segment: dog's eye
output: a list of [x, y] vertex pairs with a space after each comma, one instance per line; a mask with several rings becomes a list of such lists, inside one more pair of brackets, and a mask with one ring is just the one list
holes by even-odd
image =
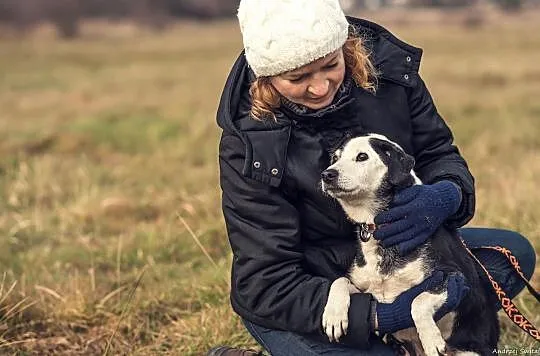
[[340, 157], [341, 153], [341, 150], [339, 149], [335, 151], [334, 152], [330, 157], [330, 164], [334, 164]]
[[356, 161], [358, 162], [365, 161], [368, 159], [368, 155], [365, 153], [359, 153], [356, 157]]

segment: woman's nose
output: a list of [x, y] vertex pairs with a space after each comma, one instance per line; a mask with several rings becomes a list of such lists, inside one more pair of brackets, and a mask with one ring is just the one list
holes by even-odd
[[329, 80], [326, 78], [314, 78], [308, 87], [308, 92], [313, 95], [319, 97], [323, 96], [327, 94], [329, 89]]

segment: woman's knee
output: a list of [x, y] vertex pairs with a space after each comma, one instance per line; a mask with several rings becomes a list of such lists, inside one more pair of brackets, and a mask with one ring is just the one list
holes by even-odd
[[484, 228], [464, 228], [460, 230], [463, 238], [471, 249], [476, 249], [482, 246], [500, 246], [508, 249], [517, 260], [522, 272], [529, 281], [534, 273], [536, 262], [536, 255], [533, 247], [528, 239], [519, 233], [514, 231], [504, 229]]
[[532, 245], [528, 239], [519, 233], [510, 231], [513, 234], [508, 247], [504, 245], [502, 246], [508, 248], [515, 257], [523, 273], [528, 280], [531, 279], [535, 269], [536, 261], [536, 254], [534, 249]]
[[270, 354], [277, 355], [308, 355], [312, 356], [317, 355], [364, 356], [363, 355], [391, 356], [395, 354], [393, 348], [383, 343], [379, 338], [374, 336], [371, 340], [371, 348], [367, 350], [361, 350], [342, 345], [325, 342], [305, 337], [299, 334], [285, 331], [267, 329], [243, 319], [243, 322], [246, 328], [259, 344], [267, 350]]
[[271, 352], [271, 346], [268, 344], [271, 343], [275, 340], [273, 339], [279, 338], [279, 335], [271, 335], [267, 341], [268, 338], [263, 335], [266, 331], [265, 329], [254, 324], [244, 319], [241, 319], [246, 329], [252, 337], [256, 340], [259, 345], [263, 347], [266, 351]]

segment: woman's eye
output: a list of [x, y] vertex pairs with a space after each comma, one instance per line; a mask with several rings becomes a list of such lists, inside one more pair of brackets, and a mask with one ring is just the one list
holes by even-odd
[[368, 159], [368, 155], [365, 153], [359, 153], [356, 158], [357, 163], [358, 162], [365, 161]]
[[331, 69], [337, 66], [338, 63], [336, 62], [331, 64], [324, 67], [327, 69]]
[[300, 76], [298, 77], [287, 79], [291, 82], [296, 83], [301, 81], [306, 77], [304, 76]]

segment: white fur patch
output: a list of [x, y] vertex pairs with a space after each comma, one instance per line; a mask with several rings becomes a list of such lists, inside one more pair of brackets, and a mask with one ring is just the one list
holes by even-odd
[[437, 326], [433, 317], [436, 311], [443, 305], [447, 298], [447, 293], [435, 294], [428, 292], [423, 292], [414, 299], [411, 306], [411, 314], [415, 324], [417, 331], [419, 337], [426, 356], [438, 356], [441, 354], [445, 354], [446, 347], [446, 343], [442, 336], [441, 332]]
[[323, 313], [322, 320], [323, 328], [330, 341], [339, 341], [339, 339], [347, 333], [348, 325], [348, 312], [350, 304], [350, 283], [348, 279], [344, 277], [342, 277], [335, 280], [331, 285], [327, 302]]
[[402, 268], [395, 270], [389, 275], [380, 274], [380, 257], [376, 251], [378, 247], [378, 241], [371, 239], [367, 242], [362, 244], [362, 250], [366, 264], [360, 267], [353, 265], [349, 273], [349, 278], [355, 287], [365, 292], [370, 293], [381, 303], [391, 303], [404, 291], [421, 283], [425, 278], [425, 269], [424, 262], [419, 258], [407, 264]]

